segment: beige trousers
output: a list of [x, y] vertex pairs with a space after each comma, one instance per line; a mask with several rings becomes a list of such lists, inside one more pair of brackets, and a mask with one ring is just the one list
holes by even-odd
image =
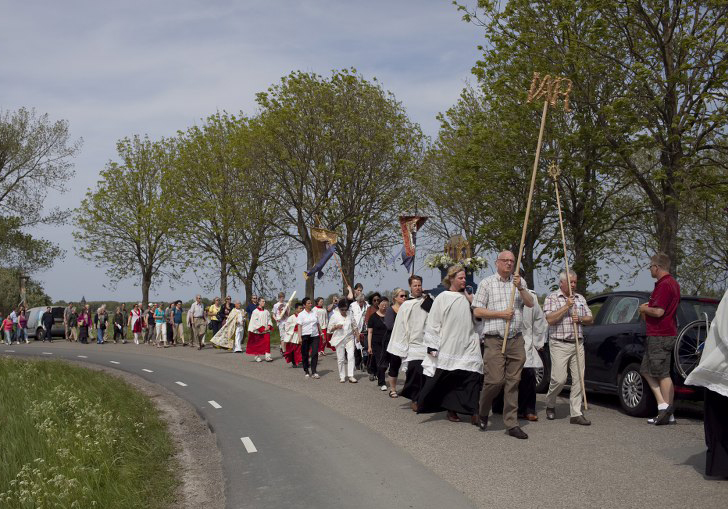
[[519, 333], [507, 341], [505, 354], [501, 353], [503, 339], [493, 336], [485, 336], [485, 347], [483, 359], [484, 363], [484, 381], [480, 396], [479, 411], [481, 418], [487, 418], [490, 412], [493, 400], [500, 394], [502, 388], [504, 392], [503, 415], [504, 426], [508, 429], [518, 426], [517, 414], [518, 400], [518, 388], [522, 371], [526, 358], [523, 335]]
[[[551, 362], [551, 377], [549, 389], [547, 396], [547, 408], [554, 408], [557, 396], [561, 393], [566, 382], [569, 372], [572, 378], [572, 382], [570, 392], [570, 417], [576, 417], [582, 415], [582, 392], [580, 380], [581, 375], [578, 371], [577, 366], [576, 348], [574, 343], [569, 343], [557, 340], [549, 340], [549, 347]], [[580, 340], [579, 351], [579, 360], [583, 369], [584, 365], [584, 347], [583, 340]]]
[[184, 325], [181, 323], [177, 324], [173, 324], [173, 340], [175, 344], [180, 342], [180, 340], [183, 345], [185, 342]]

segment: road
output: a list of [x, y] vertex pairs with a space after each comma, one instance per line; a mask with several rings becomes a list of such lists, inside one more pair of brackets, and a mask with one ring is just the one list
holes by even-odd
[[[703, 475], [705, 456], [702, 423], [693, 413], [678, 414], [678, 426], [655, 427], [620, 413], [611, 398], [592, 398], [588, 415], [594, 424], [588, 428], [568, 424], [568, 399], [559, 399], [556, 421], [545, 421], [543, 396], [539, 394], [538, 409], [543, 421], [522, 424], [531, 437], [523, 442], [506, 436], [499, 416], [492, 417], [490, 430], [484, 433], [466, 423], [448, 423], [443, 414], [417, 415], [408, 410], [407, 399], [390, 399], [363, 376], [358, 384], [338, 384], [335, 356], [328, 356], [319, 363], [320, 380], [304, 379], [300, 369], [292, 369], [279, 359], [272, 363], [255, 363], [247, 356], [209, 349], [201, 351], [181, 347], [162, 349], [132, 345], [80, 345], [57, 341], [51, 344], [1, 346], [0, 354], [26, 354], [94, 363], [132, 372], [165, 387], [194, 405], [215, 431], [223, 459], [228, 507], [389, 507], [582, 507], [586, 506], [659, 508], [720, 507], [728, 496], [728, 481], [706, 480]], [[249, 452], [241, 439], [248, 436], [258, 452]]]

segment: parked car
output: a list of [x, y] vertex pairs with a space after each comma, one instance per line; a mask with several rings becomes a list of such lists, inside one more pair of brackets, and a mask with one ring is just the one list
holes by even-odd
[[[644, 321], [640, 319], [638, 306], [649, 300], [649, 292], [624, 291], [601, 294], [586, 300], [595, 319], [592, 325], [584, 326], [585, 370], [584, 380], [587, 392], [597, 392], [617, 395], [622, 408], [628, 415], [644, 417], [656, 413], [656, 403], [653, 394], [639, 371], [645, 349], [646, 329]], [[677, 315], [678, 332], [686, 325], [695, 320], [703, 319], [712, 320], [720, 300], [693, 296], [682, 296]], [[699, 388], [683, 385], [684, 379], [675, 371], [674, 362], [671, 375], [675, 384], [675, 396], [680, 399], [702, 399], [702, 392]], [[537, 391], [547, 392], [550, 376], [550, 359], [547, 346], [542, 353], [545, 368], [539, 373]]]
[[[35, 307], [28, 310], [28, 321], [27, 325], [28, 337], [37, 340], [44, 340], [46, 331], [42, 328], [41, 317], [46, 311], [47, 307]], [[65, 327], [63, 321], [64, 307], [60, 306], [52, 306], [51, 309], [54, 319], [54, 324], [51, 332], [53, 337], [65, 338]]]

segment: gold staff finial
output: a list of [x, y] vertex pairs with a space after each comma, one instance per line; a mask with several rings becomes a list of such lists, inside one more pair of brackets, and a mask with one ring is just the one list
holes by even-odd
[[547, 171], [548, 171], [549, 176], [555, 181], [557, 181], [560, 175], [561, 171], [558, 165], [554, 162], [552, 162], [548, 167]]
[[528, 95], [527, 102], [532, 102], [543, 97], [549, 103], [551, 107], [556, 107], [559, 97], [563, 98], [564, 110], [570, 113], [569, 96], [573, 86], [570, 79], [559, 77], [553, 77], [547, 74], [542, 77], [539, 72], [534, 72]]

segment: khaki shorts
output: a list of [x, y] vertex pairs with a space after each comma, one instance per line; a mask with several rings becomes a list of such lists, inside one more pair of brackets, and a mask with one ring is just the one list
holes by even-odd
[[644, 355], [642, 361], [640, 372], [656, 378], [669, 378], [672, 358], [672, 353], [677, 336], [648, 336]]

